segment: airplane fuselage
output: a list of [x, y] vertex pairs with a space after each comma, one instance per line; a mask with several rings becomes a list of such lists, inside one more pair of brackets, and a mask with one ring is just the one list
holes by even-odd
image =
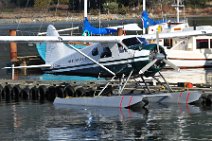
[[[128, 75], [133, 69], [133, 73], [136, 74], [147, 64], [151, 61], [151, 57], [152, 51], [153, 50], [145, 48], [147, 49], [142, 48], [143, 45], [137, 41], [137, 44], [133, 44], [132, 46], [129, 41], [125, 41], [127, 42], [126, 44], [116, 43], [93, 43], [89, 46], [83, 48], [79, 50], [83, 52], [83, 53], [90, 57], [94, 60], [107, 68], [116, 74], [116, 76], [120, 76], [123, 74]], [[59, 74], [75, 75], [98, 76], [111, 76], [112, 74], [88, 58], [80, 54], [79, 52], [75, 51], [71, 51], [68, 55], [58, 60], [53, 63], [51, 68], [44, 70], [48, 73]], [[154, 68], [152, 67], [152, 69], [156, 69]]]

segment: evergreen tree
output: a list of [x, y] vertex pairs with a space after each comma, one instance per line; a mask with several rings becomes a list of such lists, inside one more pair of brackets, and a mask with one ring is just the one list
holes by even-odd
[[34, 4], [34, 0], [10, 0], [10, 2], [8, 3], [14, 4], [18, 7], [32, 7]]
[[51, 0], [35, 0], [34, 5], [34, 7], [39, 9], [48, 8], [49, 4], [50, 4]]

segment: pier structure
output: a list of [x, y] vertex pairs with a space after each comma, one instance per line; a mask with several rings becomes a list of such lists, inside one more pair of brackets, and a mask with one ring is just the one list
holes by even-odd
[[[64, 81], [66, 82], [58, 81], [38, 81], [16, 80], [0, 80], [0, 100], [12, 101], [29, 100], [46, 101], [53, 102], [56, 97], [62, 98], [73, 97], [96, 97], [105, 84], [105, 81], [87, 81], [83, 82], [75, 81]], [[169, 84], [173, 92], [188, 91], [201, 91], [202, 95], [197, 104], [205, 106], [211, 106], [212, 102], [212, 85], [192, 84], [188, 82], [186, 83], [177, 83]], [[140, 84], [136, 87], [133, 81], [129, 81], [131, 82], [127, 85], [123, 92], [123, 96], [128, 93], [135, 94], [149, 94], [149, 90], [152, 94], [165, 93], [169, 91], [163, 86], [159, 84], [155, 85], [151, 81], [147, 82], [148, 86], [148, 91], [144, 84]], [[101, 96], [119, 95], [118, 92], [119, 86], [115, 81], [105, 89]]]

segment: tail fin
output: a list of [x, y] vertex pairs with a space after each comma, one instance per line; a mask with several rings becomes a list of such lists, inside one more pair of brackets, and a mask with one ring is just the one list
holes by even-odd
[[83, 34], [87, 33], [88, 34], [93, 35], [91, 34], [100, 35], [110, 34], [116, 32], [118, 31], [116, 29], [108, 28], [97, 28], [91, 25], [90, 22], [89, 22], [87, 17], [85, 17], [83, 23], [83, 27], [84, 25], [83, 30]]
[[[73, 50], [65, 45], [64, 43], [60, 42], [47, 42], [46, 45], [46, 53], [45, 58], [46, 64], [51, 64], [56, 61], [70, 54]], [[58, 37], [60, 36], [56, 29], [53, 25], [49, 25], [47, 29], [47, 36], [58, 36]]]
[[143, 22], [143, 27], [146, 28], [149, 26], [154, 25], [160, 24], [168, 21], [162, 20], [156, 20], [156, 21], [150, 18], [147, 12], [148, 11], [143, 11], [141, 14], [141, 18]]

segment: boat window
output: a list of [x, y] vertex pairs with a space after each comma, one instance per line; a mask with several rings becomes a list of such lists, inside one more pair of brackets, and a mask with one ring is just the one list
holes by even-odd
[[172, 44], [172, 39], [164, 39], [164, 46], [165, 46], [170, 49], [173, 45]]
[[210, 39], [210, 48], [212, 48], [212, 39]]
[[103, 51], [100, 57], [103, 58], [107, 57], [111, 57], [112, 55], [112, 53], [109, 47], [105, 47], [104, 46]]
[[92, 55], [94, 56], [98, 55], [98, 48], [94, 48], [92, 51]]
[[196, 41], [197, 49], [201, 49], [208, 48], [208, 46], [209, 48], [208, 39], [197, 39]]
[[142, 45], [140, 41], [135, 37], [131, 38], [128, 38], [123, 40], [123, 43], [129, 48], [127, 49], [140, 50], [142, 49]]

